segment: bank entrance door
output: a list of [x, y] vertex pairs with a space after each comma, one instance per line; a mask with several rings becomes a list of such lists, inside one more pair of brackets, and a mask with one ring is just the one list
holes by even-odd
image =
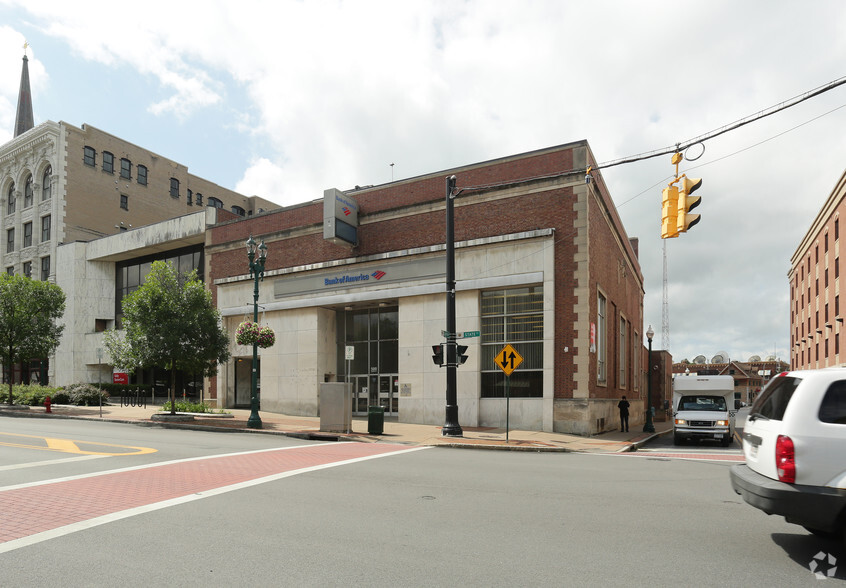
[[[339, 360], [338, 373], [343, 374], [353, 385], [352, 412], [357, 415], [366, 415], [370, 406], [382, 406], [387, 416], [398, 416], [398, 307], [385, 305], [378, 307], [338, 311], [338, 325], [344, 327], [338, 329]], [[354, 358], [345, 362], [345, 348], [350, 346], [354, 347]]]
[[353, 388], [353, 413], [360, 415], [367, 414], [369, 406], [381, 406], [387, 415], [397, 416], [398, 412], [398, 374], [385, 374], [367, 376], [352, 376]]

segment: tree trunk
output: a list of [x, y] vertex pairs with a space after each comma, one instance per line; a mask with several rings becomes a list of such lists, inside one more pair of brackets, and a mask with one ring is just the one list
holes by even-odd
[[170, 388], [171, 410], [171, 414], [174, 415], [176, 414], [175, 405], [175, 397], [176, 399], [175, 390], [175, 369], [173, 366], [171, 369], [171, 384]]

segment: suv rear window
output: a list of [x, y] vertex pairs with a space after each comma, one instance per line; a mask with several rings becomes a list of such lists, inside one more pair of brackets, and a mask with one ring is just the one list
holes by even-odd
[[846, 424], [846, 381], [839, 381], [833, 383], [827, 390], [820, 407], [819, 414], [819, 419], [823, 422], [837, 424]]
[[801, 381], [800, 378], [784, 376], [774, 379], [763, 391], [750, 410], [749, 416], [755, 415], [774, 420], [782, 420], [784, 413], [795, 390]]

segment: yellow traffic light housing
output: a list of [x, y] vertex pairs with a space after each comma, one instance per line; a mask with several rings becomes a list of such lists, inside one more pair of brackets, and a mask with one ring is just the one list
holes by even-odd
[[689, 211], [695, 208], [700, 204], [701, 196], [692, 196], [690, 195], [702, 185], [702, 179], [687, 178], [684, 174], [679, 179], [677, 219], [676, 236], [680, 233], [685, 232], [700, 221], [700, 214], [689, 214]]
[[676, 186], [670, 184], [663, 190], [662, 199], [662, 227], [661, 238], [664, 239], [678, 237], [678, 215], [679, 191]]

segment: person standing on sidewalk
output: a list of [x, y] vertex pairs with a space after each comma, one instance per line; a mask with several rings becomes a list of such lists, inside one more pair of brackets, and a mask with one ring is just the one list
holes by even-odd
[[625, 432], [629, 432], [629, 408], [630, 404], [627, 400], [625, 395], [623, 395], [621, 400], [618, 404], [618, 408], [620, 413], [621, 431]]

